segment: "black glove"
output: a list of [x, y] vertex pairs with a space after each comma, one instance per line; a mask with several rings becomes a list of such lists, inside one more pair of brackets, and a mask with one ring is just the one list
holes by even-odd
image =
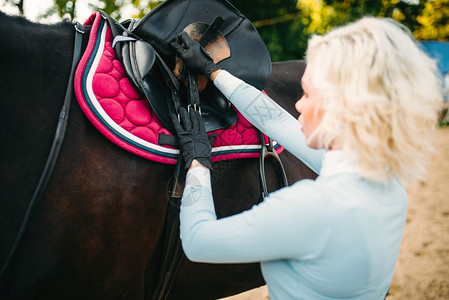
[[175, 41], [170, 43], [171, 46], [177, 53], [181, 58], [184, 64], [188, 70], [195, 74], [200, 74], [205, 75], [209, 79], [212, 72], [216, 70], [220, 69], [213, 61], [205, 49], [201, 46], [199, 42], [192, 40], [186, 31], [182, 31], [177, 37]]
[[209, 138], [207, 135], [204, 124], [198, 111], [192, 109], [189, 114], [185, 108], [180, 108], [180, 122], [175, 114], [171, 114], [171, 118], [179, 139], [180, 148], [185, 164], [186, 170], [190, 167], [193, 160], [196, 159], [204, 166], [212, 170], [210, 159], [212, 149], [212, 145], [216, 137], [216, 134], [212, 134]]

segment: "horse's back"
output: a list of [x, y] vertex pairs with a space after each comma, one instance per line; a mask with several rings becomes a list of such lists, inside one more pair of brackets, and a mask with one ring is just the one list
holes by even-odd
[[264, 90], [266, 91], [269, 96], [273, 99], [292, 115], [297, 116], [298, 114], [294, 107], [294, 103], [299, 100], [303, 93], [301, 83], [301, 79], [305, 70], [306, 65], [303, 60], [291, 60], [289, 61], [285, 61], [272, 63], [272, 72], [268, 82]]
[[[63, 145], [47, 188], [32, 208], [24, 233], [1, 283], [0, 298], [48, 299], [111, 298], [123, 297], [138, 298], [143, 294], [143, 275], [160, 239], [168, 197], [162, 192], [172, 175], [172, 168], [142, 159], [112, 145], [88, 122], [76, 102], [72, 100], [68, 125]], [[10, 17], [0, 13], [0, 52], [3, 62], [0, 71], [0, 106], [0, 136], [2, 143], [0, 150], [1, 191], [0, 200], [0, 265], [4, 263], [17, 236], [28, 206], [41, 176], [54, 136], [68, 81], [73, 50], [74, 28], [69, 22], [52, 25], [34, 24], [22, 18]], [[149, 270], [150, 277], [156, 270]]]

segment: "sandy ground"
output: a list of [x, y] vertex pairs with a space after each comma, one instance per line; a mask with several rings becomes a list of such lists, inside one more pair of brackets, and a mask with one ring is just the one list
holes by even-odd
[[[396, 269], [387, 300], [417, 300], [444, 299], [449, 300], [449, 127], [437, 129], [435, 144], [437, 151], [430, 160], [428, 166], [428, 174], [426, 180], [412, 188], [408, 189], [409, 199], [408, 215], [402, 244]], [[266, 286], [261, 287], [232, 297], [224, 298], [228, 300], [265, 300], [270, 298]]]

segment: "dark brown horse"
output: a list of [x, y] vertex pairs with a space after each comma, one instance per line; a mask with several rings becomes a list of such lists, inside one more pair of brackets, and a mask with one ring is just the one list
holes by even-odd
[[[1, 282], [0, 299], [144, 299], [144, 291], [154, 285], [163, 245], [163, 232], [168, 200], [168, 189], [173, 176], [174, 166], [157, 163], [132, 155], [111, 143], [98, 132], [85, 117], [77, 103], [73, 99], [65, 139], [53, 173], [46, 189], [33, 208], [26, 229]], [[0, 169], [0, 265], [4, 263], [18, 232], [26, 210], [37, 184], [49, 152], [63, 101], [73, 53], [74, 29], [71, 23], [52, 25], [35, 24], [18, 17], [10, 17], [0, 12]], [[222, 265], [193, 263], [184, 258], [172, 288], [170, 299], [213, 299], [238, 293], [264, 284], [258, 264], [244, 264]], [[260, 193], [257, 158], [214, 163], [213, 186], [218, 216], [222, 217], [244, 211], [258, 201]], [[286, 109], [294, 115], [294, 103], [301, 95], [300, 79], [305, 66], [300, 60], [273, 64], [272, 76], [265, 90]], [[305, 165], [284, 150], [281, 156], [290, 184], [300, 179], [316, 176]], [[270, 190], [279, 188], [273, 167], [267, 174]]]

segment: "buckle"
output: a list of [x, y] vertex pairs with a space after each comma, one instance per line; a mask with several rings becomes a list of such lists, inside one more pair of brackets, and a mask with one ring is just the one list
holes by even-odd
[[187, 112], [190, 113], [190, 110], [192, 106], [192, 109], [199, 112], [201, 116], [202, 114], [201, 107], [195, 103], [196, 104], [188, 104], [187, 108]]
[[78, 22], [77, 21], [74, 25], [75, 30], [79, 33], [83, 34], [85, 33], [84, 28], [84, 26]]

